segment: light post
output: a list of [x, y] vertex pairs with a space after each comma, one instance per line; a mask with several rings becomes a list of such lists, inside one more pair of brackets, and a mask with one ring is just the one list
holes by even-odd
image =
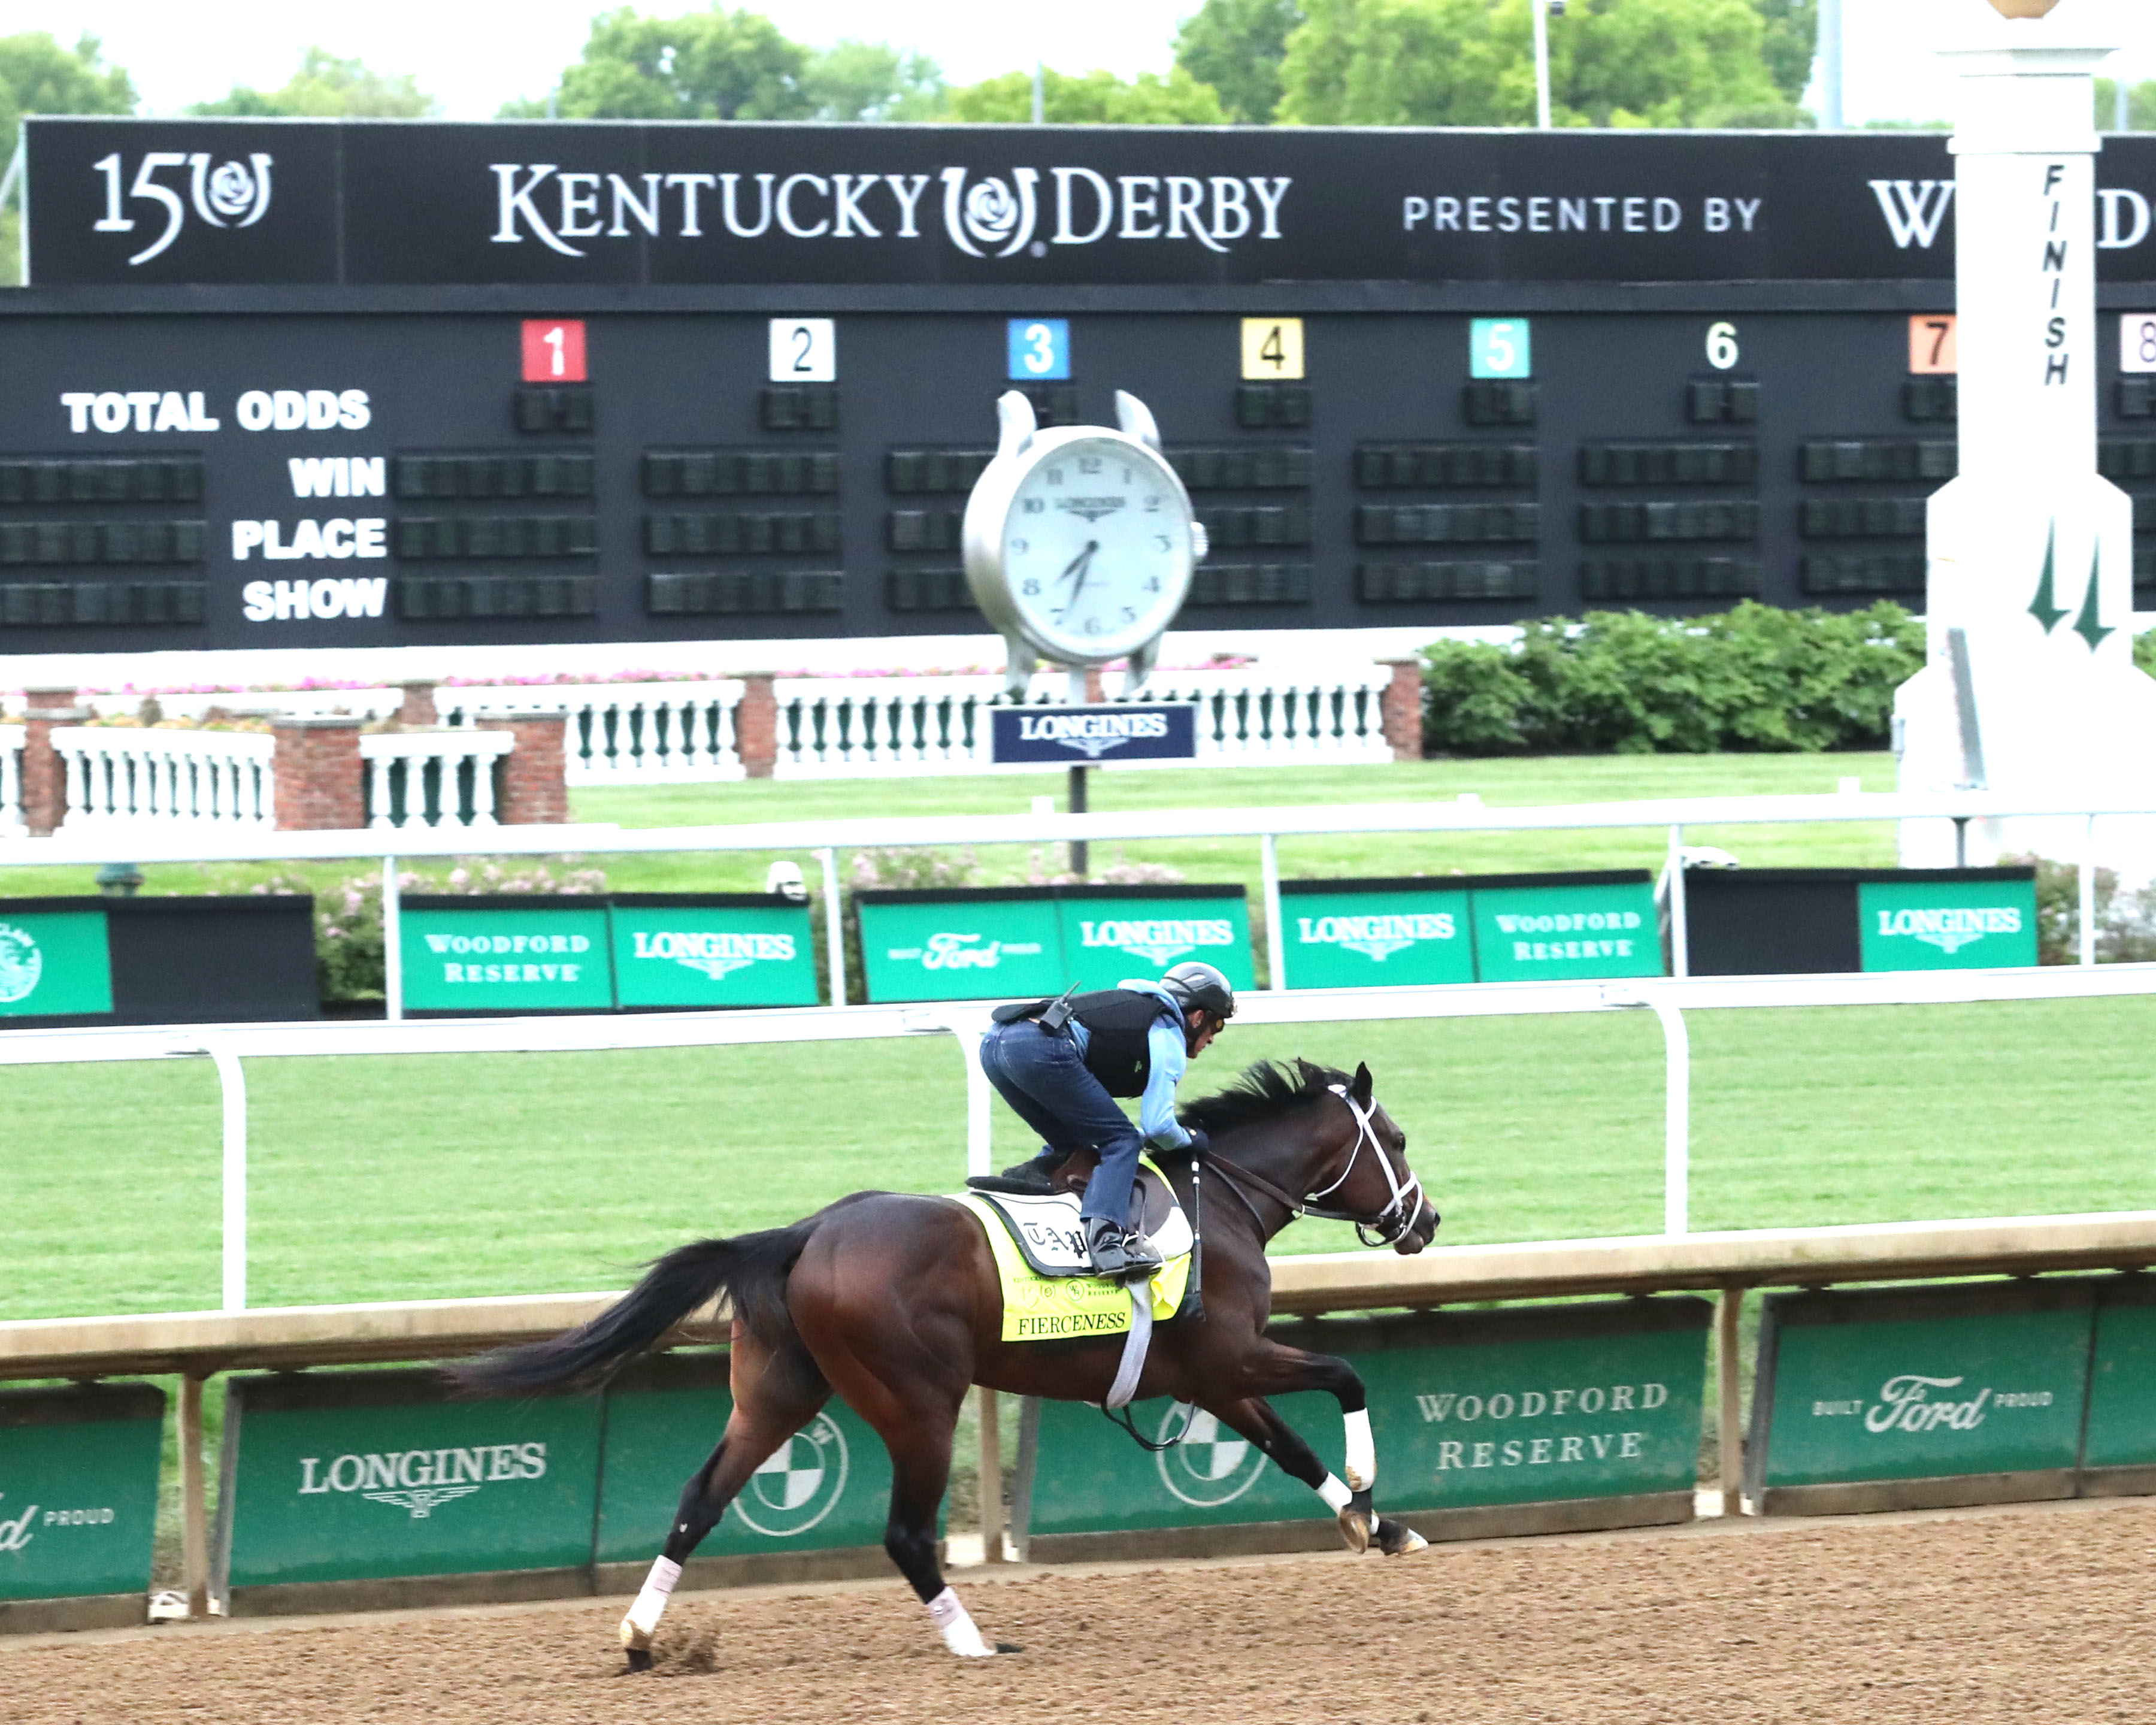
[[1553, 124], [1549, 45], [1548, 23], [1549, 18], [1563, 15], [1567, 0], [1532, 0], [1532, 10], [1533, 21], [1538, 130], [1551, 130]]

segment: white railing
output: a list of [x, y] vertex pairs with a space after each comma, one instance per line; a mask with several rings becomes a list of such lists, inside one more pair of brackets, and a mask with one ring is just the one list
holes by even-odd
[[404, 696], [401, 687], [165, 691], [149, 696], [133, 691], [85, 693], [79, 700], [107, 718], [138, 713], [145, 698], [154, 700], [165, 718], [199, 720], [212, 711], [264, 717], [287, 716], [308, 718], [346, 716], [367, 720], [382, 719], [399, 712]]
[[440, 687], [434, 695], [441, 722], [458, 728], [521, 713], [566, 711], [565, 746], [566, 782], [572, 786], [659, 783], [686, 783], [740, 778], [745, 775], [735, 745], [735, 712], [746, 685], [737, 680], [711, 681]]
[[496, 826], [495, 764], [511, 752], [516, 739], [511, 732], [444, 728], [362, 734], [358, 742], [365, 768], [368, 825], [374, 829], [434, 827], [491, 828]]
[[261, 732], [141, 729], [120, 726], [83, 726], [54, 729], [51, 741], [64, 767], [66, 783], [65, 831], [154, 824], [265, 831], [275, 828], [274, 737]]
[[26, 728], [21, 725], [0, 723], [0, 834], [19, 834], [26, 831], [22, 804], [21, 763], [26, 737]]

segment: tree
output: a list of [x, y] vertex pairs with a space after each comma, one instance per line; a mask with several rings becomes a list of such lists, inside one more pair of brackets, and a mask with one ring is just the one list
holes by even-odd
[[[595, 16], [581, 59], [563, 73], [554, 109], [561, 117], [665, 120], [790, 120], [812, 117], [814, 106], [803, 88], [809, 51], [785, 37], [767, 18], [746, 11], [708, 10], [667, 19], [646, 17], [624, 7]], [[525, 103], [513, 108], [526, 114], [545, 105]]]
[[[1219, 94], [1178, 65], [1165, 76], [1145, 72], [1127, 83], [1104, 69], [1075, 77], [1050, 69], [1044, 70], [1044, 118], [1051, 124], [1224, 125], [1228, 120]], [[1021, 70], [951, 91], [947, 104], [948, 118], [963, 122], [1026, 122], [1031, 116], [1032, 74]]]
[[1205, 0], [1199, 11], [1183, 22], [1176, 40], [1175, 64], [1197, 81], [1214, 89], [1229, 118], [1238, 124], [1270, 124], [1281, 96], [1281, 69], [1288, 36], [1303, 22], [1304, 13], [1297, 0]]
[[192, 105], [187, 112], [203, 116], [419, 118], [438, 115], [440, 105], [420, 90], [413, 74], [377, 73], [357, 59], [340, 59], [319, 46], [307, 49], [293, 76], [280, 89], [266, 92], [236, 85], [224, 99]]
[[1776, 87], [1786, 102], [1799, 103], [1810, 82], [1817, 49], [1817, 0], [1753, 0], [1763, 18], [1762, 57]]
[[102, 64], [100, 39], [85, 33], [72, 49], [63, 48], [49, 33], [32, 32], [0, 38], [0, 136], [12, 152], [18, 121], [28, 115], [122, 115], [133, 113], [139, 98], [126, 71]]
[[[2145, 80], [2128, 86], [2128, 127], [2134, 131], [2156, 131], [2156, 80]], [[2096, 121], [2100, 130], [2109, 131], [2116, 123], [2117, 82], [2110, 79], [2096, 79]]]
[[[1509, 126], [1532, 123], [1536, 111], [1530, 0], [1308, 0], [1306, 21], [1287, 39], [1279, 118], [1294, 123]], [[1801, 114], [1778, 87], [1764, 59], [1767, 23], [1753, 0], [1576, 0], [1550, 31], [1553, 117], [1562, 126], [1791, 126]]]
[[800, 85], [814, 117], [826, 121], [894, 122], [938, 118], [945, 100], [945, 85], [936, 61], [918, 53], [902, 53], [885, 44], [843, 39], [829, 48], [812, 52]]

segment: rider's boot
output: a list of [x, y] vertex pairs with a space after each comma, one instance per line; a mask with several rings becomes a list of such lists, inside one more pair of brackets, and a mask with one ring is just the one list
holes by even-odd
[[1158, 1252], [1142, 1236], [1127, 1230], [1110, 1218], [1088, 1218], [1086, 1224], [1088, 1250], [1096, 1275], [1116, 1281], [1147, 1278], [1161, 1267], [1162, 1260]]
[[1019, 1163], [998, 1174], [968, 1177], [967, 1184], [971, 1189], [1013, 1195], [1047, 1197], [1054, 1194], [1058, 1189], [1052, 1177], [1052, 1170], [1067, 1158], [1065, 1153], [1045, 1151], [1042, 1154]]

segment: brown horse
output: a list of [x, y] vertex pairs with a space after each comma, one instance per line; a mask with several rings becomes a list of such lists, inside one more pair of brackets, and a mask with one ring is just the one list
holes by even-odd
[[[969, 1385], [1057, 1399], [1104, 1402], [1118, 1366], [1123, 1339], [1006, 1343], [997, 1268], [980, 1219], [963, 1206], [938, 1197], [862, 1192], [787, 1228], [688, 1245], [663, 1256], [623, 1301], [567, 1336], [481, 1358], [454, 1370], [468, 1386], [493, 1389], [598, 1383], [716, 1294], [731, 1299], [732, 1412], [716, 1449], [685, 1486], [670, 1536], [621, 1631], [631, 1671], [650, 1669], [652, 1635], [681, 1567], [760, 1465], [837, 1394], [881, 1436], [893, 1461], [894, 1484], [885, 1546], [957, 1655], [991, 1652], [940, 1572], [936, 1532], [960, 1408]], [[1229, 1089], [1188, 1106], [1182, 1118], [1209, 1132], [1214, 1147], [1203, 1164], [1202, 1313], [1158, 1328], [1137, 1393], [1202, 1407], [1324, 1497], [1351, 1548], [1402, 1555], [1425, 1543], [1411, 1528], [1376, 1516], [1371, 1501], [1376, 1467], [1363, 1382], [1347, 1361], [1281, 1346], [1265, 1337], [1270, 1293], [1265, 1244], [1299, 1213], [1353, 1219], [1404, 1255], [1424, 1249], [1440, 1220], [1404, 1159], [1405, 1135], [1374, 1101], [1367, 1065], [1348, 1076], [1301, 1061], [1253, 1065]], [[1309, 1389], [1338, 1399], [1348, 1430], [1342, 1481], [1269, 1404], [1267, 1396]], [[1188, 1161], [1175, 1157], [1169, 1177], [1187, 1210], [1194, 1209]]]

